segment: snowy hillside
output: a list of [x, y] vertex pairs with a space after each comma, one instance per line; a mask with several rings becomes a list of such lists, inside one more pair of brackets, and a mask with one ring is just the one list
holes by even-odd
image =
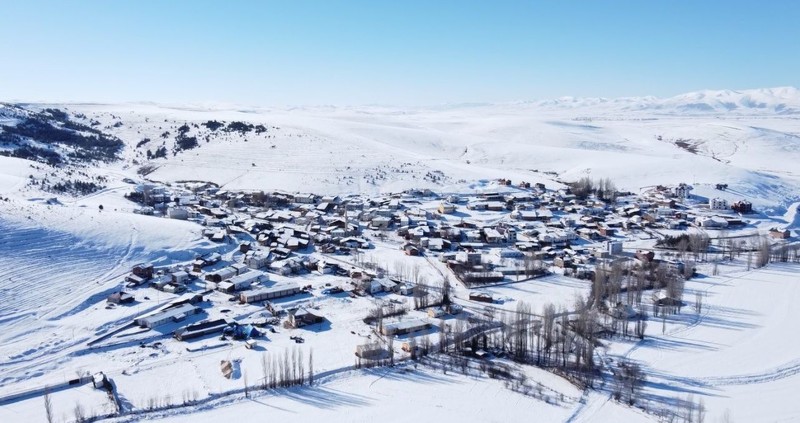
[[[618, 187], [635, 192], [648, 185], [685, 182], [702, 186], [725, 182], [741, 197], [781, 214], [798, 196], [796, 163], [800, 157], [800, 91], [789, 87], [740, 91], [703, 91], [669, 98], [569, 99], [511, 104], [453, 106], [430, 109], [403, 109], [380, 107], [329, 107], [273, 109], [156, 106], [151, 104], [116, 104], [23, 105], [24, 112], [44, 114], [47, 109], [65, 110], [74, 124], [100, 131], [108, 138], [124, 140], [123, 161], [94, 164], [134, 178], [138, 169], [157, 181], [210, 180], [226, 188], [341, 193], [357, 192], [374, 193], [427, 187], [448, 191], [477, 179], [507, 178], [534, 182], [552, 179], [540, 172], [553, 172], [560, 181], [572, 181], [586, 175], [611, 178]], [[17, 108], [0, 109], [11, 128]]]

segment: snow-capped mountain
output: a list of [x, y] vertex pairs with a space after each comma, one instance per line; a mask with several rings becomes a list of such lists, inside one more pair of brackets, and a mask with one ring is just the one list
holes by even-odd
[[556, 99], [527, 102], [523, 103], [538, 108], [554, 110], [562, 109], [575, 110], [589, 110], [611, 112], [637, 111], [664, 114], [738, 114], [742, 115], [765, 114], [791, 115], [800, 114], [800, 90], [794, 87], [771, 88], [740, 90], [706, 90], [691, 92], [667, 98], [662, 98], [651, 96], [637, 97], [603, 98], [562, 97]]

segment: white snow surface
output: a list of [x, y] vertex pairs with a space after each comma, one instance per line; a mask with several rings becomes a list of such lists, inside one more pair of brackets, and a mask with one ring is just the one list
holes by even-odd
[[[669, 98], [574, 99], [506, 104], [457, 105], [420, 109], [379, 107], [247, 108], [193, 107], [146, 104], [75, 104], [30, 106], [57, 107], [95, 119], [127, 143], [121, 162], [94, 165], [86, 171], [108, 177], [108, 188], [90, 196], [47, 202], [52, 196], [27, 185], [30, 175], [40, 179], [49, 173], [45, 166], [0, 155], [0, 395], [70, 379], [79, 371], [100, 368], [113, 378], [129, 409], [142, 411], [151, 397], [169, 395], [176, 401], [189, 389], [206, 405], [126, 418], [198, 421], [283, 419], [340, 422], [373, 420], [517, 421], [534, 417], [542, 421], [657, 421], [654, 416], [611, 400], [607, 391], [581, 392], [555, 375], [533, 368], [529, 377], [565, 399], [556, 405], [510, 391], [499, 381], [408, 366], [393, 370], [352, 371], [354, 345], [366, 342], [361, 318], [374, 304], [371, 299], [339, 297], [292, 300], [296, 304], [321, 305], [334, 323], [318, 330], [287, 330], [268, 335], [267, 353], [279, 355], [298, 346], [288, 336], [301, 333], [313, 347], [317, 371], [326, 374], [315, 387], [270, 391], [246, 400], [241, 394], [212, 398], [242, 387], [242, 371], [255, 380], [260, 371], [258, 353], [211, 338], [189, 344], [209, 349], [194, 353], [174, 339], [164, 339], [161, 348], [139, 348], [139, 341], [152, 342], [150, 335], [132, 334], [130, 342], [89, 351], [85, 343], [176, 297], [145, 288], [136, 291], [137, 306], [104, 309], [104, 297], [120, 287], [121, 277], [135, 263], [147, 261], [162, 265], [188, 262], [197, 252], [226, 251], [202, 239], [198, 224], [131, 214], [134, 206], [121, 196], [131, 188], [123, 178], [143, 179], [135, 172], [141, 164], [151, 163], [155, 170], [146, 177], [157, 181], [210, 180], [230, 189], [276, 190], [321, 193], [376, 193], [428, 187], [440, 192], [468, 192], [494, 188], [486, 180], [503, 177], [558, 186], [549, 171], [565, 182], [584, 176], [612, 178], [619, 188], [635, 191], [652, 185], [690, 182], [699, 196], [750, 200], [780, 226], [799, 229], [800, 92], [792, 87], [744, 91], [706, 91]], [[700, 314], [688, 309], [663, 321], [650, 320], [645, 342], [608, 341], [604, 346], [607, 359], [626, 357], [641, 363], [649, 376], [643, 394], [652, 404], [690, 395], [704, 400], [710, 421], [718, 421], [728, 411], [735, 421], [797, 421], [800, 407], [794, 400], [800, 369], [792, 320], [793, 305], [800, 300], [796, 264], [776, 264], [748, 272], [741, 258], [722, 266], [721, 274], [687, 282], [687, 298], [701, 291], [706, 302]], [[538, 280], [489, 288], [485, 291], [509, 300], [497, 307], [513, 311], [517, 301], [527, 301], [536, 311], [546, 302], [569, 305], [576, 295], [588, 293], [588, 285], [558, 275]], [[200, 147], [172, 155], [172, 138], [161, 139], [162, 132], [210, 120], [241, 121], [269, 126], [265, 134], [212, 133], [193, 127], [190, 132], [200, 138]], [[69, 422], [74, 404], [81, 402], [89, 413], [107, 413], [108, 401], [103, 393], [86, 386], [52, 394], [57, 417]], [[0, 406], [0, 421], [44, 421], [41, 396]], [[166, 158], [147, 161], [137, 144], [145, 137], [171, 150]], [[240, 376], [229, 381], [219, 374], [219, 360], [240, 359]], [[260, 312], [260, 308], [234, 304], [231, 313], [244, 319]], [[422, 265], [427, 277], [437, 277], [439, 264], [403, 257]], [[369, 254], [380, 260], [396, 247], [378, 244]], [[712, 189], [715, 183], [730, 184], [725, 193]], [[312, 283], [319, 285], [333, 279], [318, 277]], [[465, 292], [455, 292], [461, 303]]]
[[[96, 120], [104, 130], [125, 140], [124, 163], [110, 166], [120, 174], [133, 174], [137, 164], [146, 163], [145, 151], [165, 145], [168, 157], [150, 161], [156, 170], [148, 178], [161, 181], [210, 180], [230, 189], [256, 189], [327, 193], [394, 192], [409, 188], [431, 187], [443, 192], [465, 187], [467, 181], [502, 177], [537, 182], [548, 179], [543, 171], [556, 172], [563, 182], [586, 176], [611, 178], [618, 187], [635, 192], [648, 185], [686, 182], [701, 186], [728, 182], [730, 194], [781, 213], [798, 197], [796, 164], [800, 156], [800, 92], [793, 87], [738, 91], [702, 91], [664, 99], [649, 98], [597, 99], [563, 98], [559, 100], [500, 104], [456, 105], [432, 108], [350, 107], [251, 108], [227, 106], [177, 106], [146, 104], [70, 104], [26, 105], [32, 109], [54, 107], [85, 116], [84, 124]], [[226, 123], [238, 121], [267, 127], [262, 134], [210, 131], [201, 124], [211, 119]], [[189, 136], [197, 136], [200, 147], [173, 155], [174, 137], [182, 124], [190, 124]], [[147, 137], [152, 141], [136, 149], [136, 145]]]

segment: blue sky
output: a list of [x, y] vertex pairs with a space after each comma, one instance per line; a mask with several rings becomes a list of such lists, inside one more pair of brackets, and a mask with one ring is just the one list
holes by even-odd
[[251, 1], [25, 1], [3, 1], [0, 16], [0, 100], [222, 102], [258, 105], [327, 104], [377, 104], [422, 105], [446, 103], [529, 100], [567, 96], [669, 96], [700, 89], [737, 89], [800, 85], [800, 1], [546, 1]]

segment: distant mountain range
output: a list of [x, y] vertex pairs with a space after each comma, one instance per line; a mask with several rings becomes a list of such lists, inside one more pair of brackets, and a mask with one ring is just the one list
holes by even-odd
[[609, 111], [646, 111], [671, 114], [707, 114], [724, 113], [747, 114], [776, 114], [783, 115], [800, 114], [800, 90], [794, 87], [779, 87], [745, 90], [705, 90], [687, 93], [668, 98], [648, 97], [595, 98], [563, 97], [557, 99], [527, 102], [526, 104], [549, 109], [566, 109], [599, 108]]

